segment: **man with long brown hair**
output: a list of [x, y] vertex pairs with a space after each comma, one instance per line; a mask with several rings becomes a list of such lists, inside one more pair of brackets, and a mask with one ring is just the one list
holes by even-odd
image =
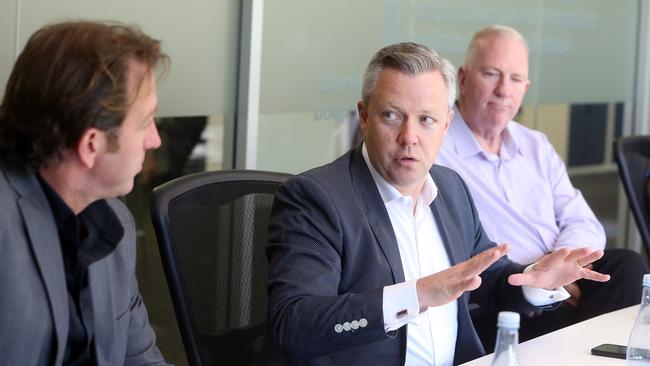
[[34, 33], [18, 58], [8, 82], [0, 110], [0, 291], [0, 365], [115, 365], [165, 364], [158, 349], [135, 278], [135, 230], [132, 215], [116, 197], [127, 194], [132, 188], [134, 176], [140, 171], [146, 150], [158, 148], [160, 140], [153, 118], [157, 106], [155, 70], [168, 65], [168, 58], [160, 49], [160, 43], [133, 27], [118, 24], [75, 21], [46, 26]]

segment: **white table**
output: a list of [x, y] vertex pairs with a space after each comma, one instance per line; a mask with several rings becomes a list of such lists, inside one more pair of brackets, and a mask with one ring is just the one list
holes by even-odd
[[[612, 366], [625, 364], [625, 360], [591, 355], [590, 349], [603, 343], [626, 345], [632, 328], [638, 312], [638, 306], [633, 306], [624, 309], [599, 316], [522, 343], [518, 347], [521, 364], [526, 366], [571, 365], [579, 366], [586, 365], [593, 366], [608, 365]], [[494, 355], [490, 354], [462, 365], [470, 366], [490, 365]]]

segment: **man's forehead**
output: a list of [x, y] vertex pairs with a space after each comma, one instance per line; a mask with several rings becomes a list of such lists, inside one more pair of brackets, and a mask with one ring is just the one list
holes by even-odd
[[129, 99], [136, 99], [147, 95], [151, 90], [151, 85], [155, 85], [155, 77], [152, 71], [142, 63], [134, 60], [129, 60], [127, 63], [127, 84], [126, 82]]
[[[418, 73], [410, 73], [394, 69], [384, 69], [378, 80], [377, 87], [374, 93], [381, 101], [383, 105], [390, 105], [397, 106], [398, 101], [411, 102], [408, 96], [414, 96], [430, 94], [432, 103], [442, 103], [447, 104], [448, 88], [439, 70], [431, 70]], [[432, 78], [438, 80], [439, 82], [428, 83]], [[427, 85], [419, 85], [421, 81]], [[371, 98], [371, 105], [374, 98]], [[417, 88], [413, 87], [417, 85]]]
[[438, 79], [444, 83], [444, 79], [439, 69], [424, 70], [416, 73], [406, 71], [390, 67], [392, 68], [384, 68], [381, 72], [377, 80], [377, 84], [380, 84], [380, 80], [385, 85], [388, 80], [394, 81], [398, 81], [401, 83], [411, 82], [418, 79], [422, 79], [427, 77], [431, 77], [435, 79]]
[[493, 70], [509, 74], [518, 75], [527, 78], [528, 76], [528, 59], [526, 55], [522, 53], [517, 53], [510, 50], [502, 51], [487, 50], [484, 54], [479, 54], [477, 51], [476, 60], [472, 63], [465, 66], [468, 70], [481, 71]]

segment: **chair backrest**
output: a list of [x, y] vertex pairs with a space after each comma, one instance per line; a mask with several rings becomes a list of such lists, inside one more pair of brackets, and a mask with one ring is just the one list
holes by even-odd
[[218, 171], [198, 173], [178, 178], [153, 189], [151, 213], [164, 268], [189, 365], [245, 365], [254, 364], [263, 344], [266, 328], [267, 302], [267, 262], [264, 254], [268, 221], [275, 191], [288, 178], [289, 174], [254, 171]]
[[650, 136], [629, 136], [620, 138], [614, 141], [614, 151], [615, 159], [618, 165], [620, 177], [634, 218], [636, 223], [647, 254], [650, 256], [650, 215], [649, 198], [646, 192], [649, 181], [647, 176], [650, 165]]

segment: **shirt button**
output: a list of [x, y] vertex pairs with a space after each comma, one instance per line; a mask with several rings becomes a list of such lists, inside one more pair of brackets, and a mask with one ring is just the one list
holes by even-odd
[[338, 333], [342, 333], [343, 331], [343, 326], [340, 324], [336, 324], [334, 328], [335, 332]]
[[353, 330], [355, 330], [359, 328], [359, 322], [356, 320], [355, 320], [351, 322], [350, 325]]
[[349, 322], [345, 322], [343, 325], [343, 329], [346, 331], [350, 331], [351, 329], [351, 324]]
[[359, 326], [362, 328], [366, 327], [368, 324], [368, 323], [367, 319], [363, 318], [362, 317], [359, 321]]

